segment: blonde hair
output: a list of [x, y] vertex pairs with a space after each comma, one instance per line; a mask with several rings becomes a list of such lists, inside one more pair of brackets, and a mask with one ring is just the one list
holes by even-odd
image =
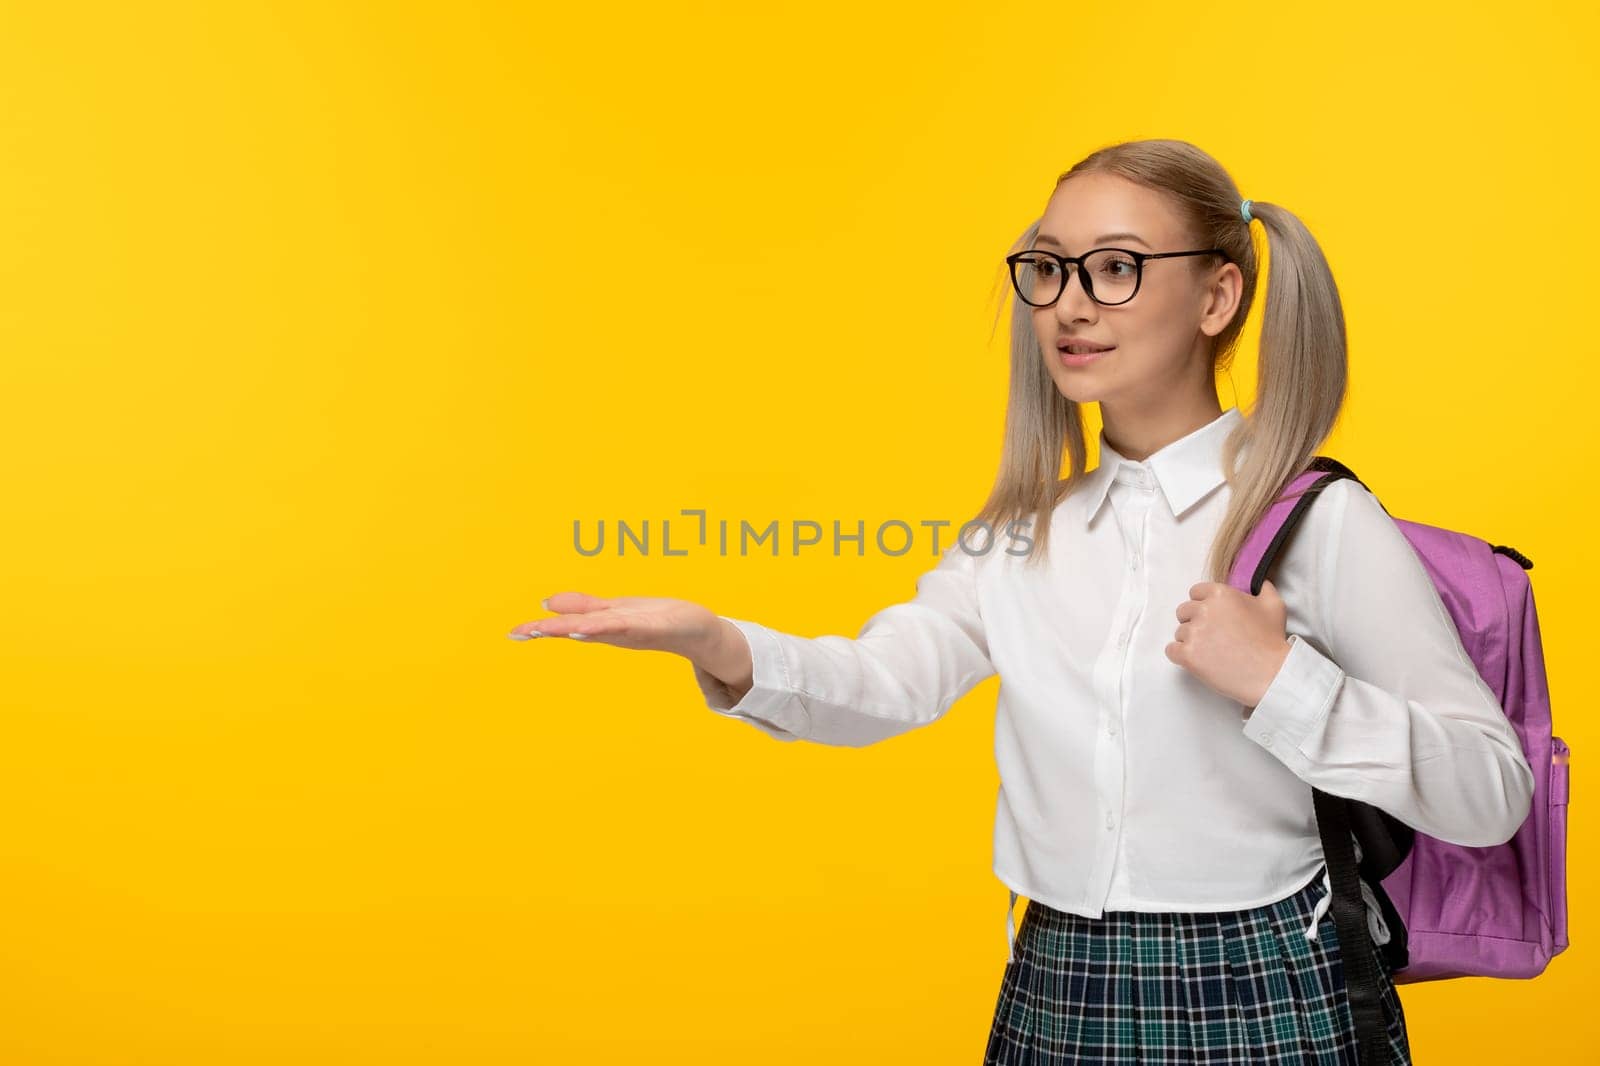
[[[1257, 398], [1250, 411], [1223, 445], [1223, 466], [1232, 497], [1208, 556], [1209, 580], [1225, 582], [1244, 541], [1289, 480], [1304, 470], [1333, 427], [1344, 398], [1347, 376], [1347, 345], [1341, 301], [1328, 262], [1306, 226], [1289, 210], [1268, 201], [1251, 199], [1251, 216], [1261, 222], [1269, 243], [1269, 276], [1260, 338]], [[1027, 561], [1034, 563], [1048, 553], [1050, 512], [1085, 480], [1087, 452], [1081, 405], [1062, 396], [1048, 373], [1032, 322], [1032, 307], [1012, 296], [1010, 382], [1000, 469], [986, 502], [973, 520], [1000, 532], [1011, 522], [1026, 523], [1033, 538]], [[1195, 243], [1183, 247], [1222, 248], [1243, 273], [1241, 303], [1231, 323], [1216, 336], [1211, 358], [1213, 374], [1230, 366], [1257, 288], [1258, 260], [1250, 226], [1240, 214], [1242, 196], [1231, 177], [1213, 157], [1184, 140], [1150, 139], [1102, 147], [1059, 176], [1056, 185], [1080, 173], [1112, 173], [1169, 196]], [[1030, 249], [1040, 226], [1036, 219], [1007, 252]], [[1009, 269], [1002, 264], [997, 290], [1010, 291]], [[1063, 449], [1070, 473], [1060, 478]]]

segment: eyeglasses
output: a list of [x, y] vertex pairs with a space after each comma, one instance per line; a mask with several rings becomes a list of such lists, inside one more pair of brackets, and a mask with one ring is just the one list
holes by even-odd
[[1012, 280], [1019, 297], [1030, 306], [1045, 307], [1052, 305], [1063, 293], [1069, 266], [1076, 267], [1084, 291], [1096, 302], [1107, 307], [1127, 303], [1136, 295], [1141, 283], [1145, 260], [1185, 256], [1218, 254], [1226, 257], [1226, 251], [1216, 248], [1204, 250], [1158, 253], [1146, 253], [1120, 248], [1101, 248], [1091, 250], [1078, 257], [1068, 257], [1040, 249], [1034, 249], [1007, 256]]

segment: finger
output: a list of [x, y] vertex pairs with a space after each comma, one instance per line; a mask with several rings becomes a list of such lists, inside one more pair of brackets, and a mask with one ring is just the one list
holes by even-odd
[[547, 597], [541, 601], [541, 606], [546, 610], [554, 611], [562, 614], [583, 613], [604, 609], [613, 605], [609, 599], [576, 592], [560, 592]]
[[537, 622], [525, 623], [514, 628], [507, 633], [509, 639], [522, 641], [550, 636], [559, 636], [570, 635], [566, 633], [548, 631], [550, 627], [547, 620]]
[[[556, 610], [564, 615], [580, 616], [610, 607], [610, 601], [583, 593], [573, 592], [555, 593], [541, 601], [541, 606], [547, 610]], [[534, 639], [545, 636], [572, 636], [571, 632], [560, 626], [553, 628], [536, 623], [525, 623], [508, 631], [508, 638], [516, 640]]]
[[563, 615], [518, 626], [507, 634], [510, 639], [524, 640], [545, 637], [562, 637], [603, 642], [627, 631], [627, 622], [621, 618], [596, 612], [588, 614], [578, 613]]
[[563, 635], [571, 639], [584, 640], [593, 643], [622, 644], [630, 631], [628, 620], [618, 616], [603, 614], [565, 616], [535, 624], [546, 629], [548, 635]]

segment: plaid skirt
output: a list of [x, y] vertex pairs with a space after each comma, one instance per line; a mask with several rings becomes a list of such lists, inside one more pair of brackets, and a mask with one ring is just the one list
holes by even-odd
[[[1056, 910], [1029, 899], [1018, 933], [1013, 960], [1006, 965], [984, 1061], [985, 1066], [1042, 1066], [1071, 1063], [1204, 1064], [1274, 1064], [1356, 1066], [1359, 1048], [1347, 998], [1333, 915], [1323, 915], [1314, 942], [1304, 935], [1316, 903], [1324, 891], [1320, 869], [1316, 878], [1290, 897], [1256, 908], [1215, 913], [1106, 911], [1099, 920]], [[1392, 1063], [1411, 1064], [1403, 1011], [1382, 951], [1369, 939], [1362, 946], [1376, 956]]]

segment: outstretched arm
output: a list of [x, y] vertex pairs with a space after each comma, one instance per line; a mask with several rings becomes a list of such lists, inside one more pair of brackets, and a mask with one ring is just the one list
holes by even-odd
[[704, 652], [692, 658], [695, 678], [710, 709], [745, 721], [781, 741], [805, 740], [837, 746], [864, 746], [914, 729], [939, 719], [957, 699], [996, 671], [990, 660], [976, 592], [976, 560], [957, 544], [946, 551], [937, 565], [919, 577], [915, 598], [874, 613], [855, 638], [831, 635], [807, 639], [750, 621], [718, 615], [722, 626]]

